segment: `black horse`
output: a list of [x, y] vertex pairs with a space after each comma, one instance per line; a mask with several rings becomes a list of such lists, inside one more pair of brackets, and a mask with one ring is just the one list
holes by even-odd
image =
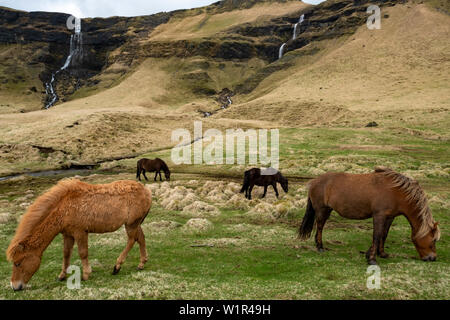
[[271, 168], [262, 170], [258, 168], [254, 168], [245, 172], [243, 186], [240, 193], [245, 193], [245, 197], [251, 201], [251, 195], [253, 188], [255, 185], [264, 187], [264, 193], [262, 197], [263, 198], [266, 196], [268, 187], [270, 184], [274, 188], [277, 198], [279, 197], [279, 193], [277, 187], [277, 183], [280, 183], [283, 189], [287, 194], [288, 190], [288, 181], [278, 170]]
[[170, 181], [170, 177], [171, 173], [166, 163], [162, 160], [158, 158], [154, 159], [156, 160], [143, 159], [139, 160], [137, 164], [137, 173], [136, 177], [140, 182], [141, 180], [141, 173], [143, 173], [145, 179], [148, 181], [148, 179], [146, 175], [146, 172], [156, 172], [154, 180], [155, 182], [159, 173], [160, 179], [161, 182], [162, 180], [161, 171], [164, 171], [166, 180]]

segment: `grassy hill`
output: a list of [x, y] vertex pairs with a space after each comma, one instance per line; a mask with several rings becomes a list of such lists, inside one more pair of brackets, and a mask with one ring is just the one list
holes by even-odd
[[[230, 47], [239, 50], [242, 42], [262, 41], [271, 35], [266, 33], [260, 36], [256, 30], [265, 26], [275, 26], [270, 31], [276, 42], [275, 50], [292, 35], [292, 22], [298, 20], [299, 13], [312, 8], [298, 1], [255, 3], [251, 8], [202, 8], [174, 13], [167, 23], [160, 25], [134, 45], [127, 43], [111, 52], [108, 59], [114, 62], [90, 79], [95, 85], [84, 86], [48, 111], [37, 111], [20, 114], [36, 107], [36, 101], [42, 102], [42, 86], [36, 78], [41, 66], [30, 67], [22, 61], [27, 49], [17, 52], [12, 45], [3, 47], [4, 78], [16, 66], [12, 75], [22, 81], [8, 81], [1, 91], [2, 101], [0, 123], [1, 143], [11, 150], [7, 159], [17, 159], [2, 166], [2, 174], [64, 166], [71, 162], [91, 163], [112, 157], [124, 156], [170, 146], [167, 140], [151, 133], [159, 129], [165, 136], [178, 127], [189, 127], [194, 119], [202, 119], [201, 111], [211, 111], [219, 108], [218, 93], [225, 88], [235, 91], [232, 107], [208, 119], [212, 126], [221, 127], [221, 123], [252, 121], [252, 125], [293, 126], [326, 126], [362, 127], [374, 120], [383, 126], [448, 140], [449, 102], [448, 90], [449, 44], [446, 40], [449, 30], [449, 16], [425, 4], [408, 3], [383, 8], [382, 29], [370, 31], [363, 24], [352, 34], [342, 26], [342, 35], [331, 39], [317, 31], [313, 21], [308, 23], [298, 40], [320, 38], [296, 49], [296, 41], [288, 46], [292, 47], [280, 61], [249, 53], [249, 57], [216, 57], [211, 41], [223, 44], [231, 36]], [[332, 2], [313, 10], [311, 21], [330, 20], [328, 8], [334, 8]], [[33, 157], [36, 145], [61, 150], [44, 159]], [[198, 44], [199, 49], [180, 51], [178, 39]], [[345, 3], [340, 10], [360, 14]], [[327, 23], [336, 29], [347, 20]], [[167, 47], [161, 48], [161, 38]]]

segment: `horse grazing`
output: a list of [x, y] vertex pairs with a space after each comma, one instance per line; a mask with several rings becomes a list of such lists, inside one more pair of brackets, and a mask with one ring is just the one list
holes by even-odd
[[277, 170], [273, 168], [264, 169], [254, 168], [245, 172], [243, 186], [240, 193], [245, 193], [245, 197], [250, 200], [252, 191], [255, 185], [264, 187], [264, 193], [262, 198], [265, 198], [267, 191], [269, 185], [272, 185], [278, 199], [279, 193], [277, 187], [277, 183], [280, 183], [283, 189], [287, 194], [288, 190], [288, 180]]
[[161, 171], [164, 171], [165, 176], [166, 180], [170, 181], [170, 177], [171, 173], [166, 163], [162, 160], [158, 158], [154, 159], [156, 160], [142, 159], [137, 162], [137, 173], [136, 177], [140, 182], [141, 180], [141, 173], [143, 173], [145, 179], [148, 181], [148, 179], [146, 175], [146, 172], [156, 172], [155, 175], [154, 181], [156, 181], [159, 173], [160, 179], [161, 182], [162, 180]]
[[388, 257], [384, 250], [385, 242], [393, 220], [400, 215], [404, 215], [410, 223], [412, 230], [412, 240], [420, 256], [423, 261], [436, 261], [436, 242], [441, 238], [438, 223], [434, 221], [424, 192], [417, 182], [388, 168], [378, 167], [373, 173], [365, 174], [327, 173], [309, 182], [309, 192], [306, 212], [299, 230], [299, 238], [304, 239], [309, 238], [316, 223], [317, 229], [315, 240], [317, 248], [321, 253], [323, 251], [322, 232], [325, 224], [333, 209], [344, 218], [361, 220], [373, 217], [373, 242], [366, 255], [369, 264], [375, 265], [377, 253], [382, 259]]
[[61, 274], [58, 279], [63, 281], [66, 277], [74, 244], [76, 241], [83, 268], [82, 280], [88, 280], [91, 270], [88, 260], [88, 233], [105, 233], [114, 232], [124, 225], [128, 236], [127, 246], [118, 258], [114, 268], [113, 274], [117, 274], [134, 244], [137, 240], [140, 247], [140, 263], [137, 269], [143, 269], [148, 257], [146, 249], [145, 240], [141, 225], [148, 214], [152, 203], [152, 197], [151, 192], [138, 182], [130, 181], [120, 181], [105, 185], [90, 185], [75, 179], [70, 179], [61, 181], [38, 199], [31, 205], [23, 217], [7, 250], [7, 259], [13, 263], [11, 286], [16, 291], [24, 288], [40, 266], [43, 253], [57, 235], [61, 233], [64, 239], [64, 256]]

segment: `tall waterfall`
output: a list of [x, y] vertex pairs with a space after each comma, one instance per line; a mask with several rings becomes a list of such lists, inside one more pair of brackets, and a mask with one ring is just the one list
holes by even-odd
[[69, 53], [63, 66], [58, 70], [52, 74], [51, 81], [45, 84], [46, 90], [46, 94], [51, 97], [51, 100], [46, 104], [45, 109], [49, 109], [57, 102], [59, 98], [55, 90], [54, 85], [56, 80], [56, 76], [61, 72], [69, 67], [70, 65], [75, 66], [80, 63], [83, 57], [83, 35], [81, 31], [81, 19], [75, 19], [75, 33], [71, 35], [70, 42], [70, 49]]
[[[302, 14], [298, 22], [294, 25], [293, 32], [293, 36], [292, 40], [295, 40], [297, 37], [297, 32], [298, 26], [302, 24], [304, 21], [305, 16], [306, 15]], [[279, 50], [279, 59], [281, 59], [282, 58], [284, 53], [284, 49], [287, 44], [288, 43], [283, 43]]]

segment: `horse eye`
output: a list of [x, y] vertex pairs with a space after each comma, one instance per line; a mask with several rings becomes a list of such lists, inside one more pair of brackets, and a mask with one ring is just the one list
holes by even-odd
[[15, 267], [20, 267], [20, 263], [15, 263], [15, 265], [14, 263]]

